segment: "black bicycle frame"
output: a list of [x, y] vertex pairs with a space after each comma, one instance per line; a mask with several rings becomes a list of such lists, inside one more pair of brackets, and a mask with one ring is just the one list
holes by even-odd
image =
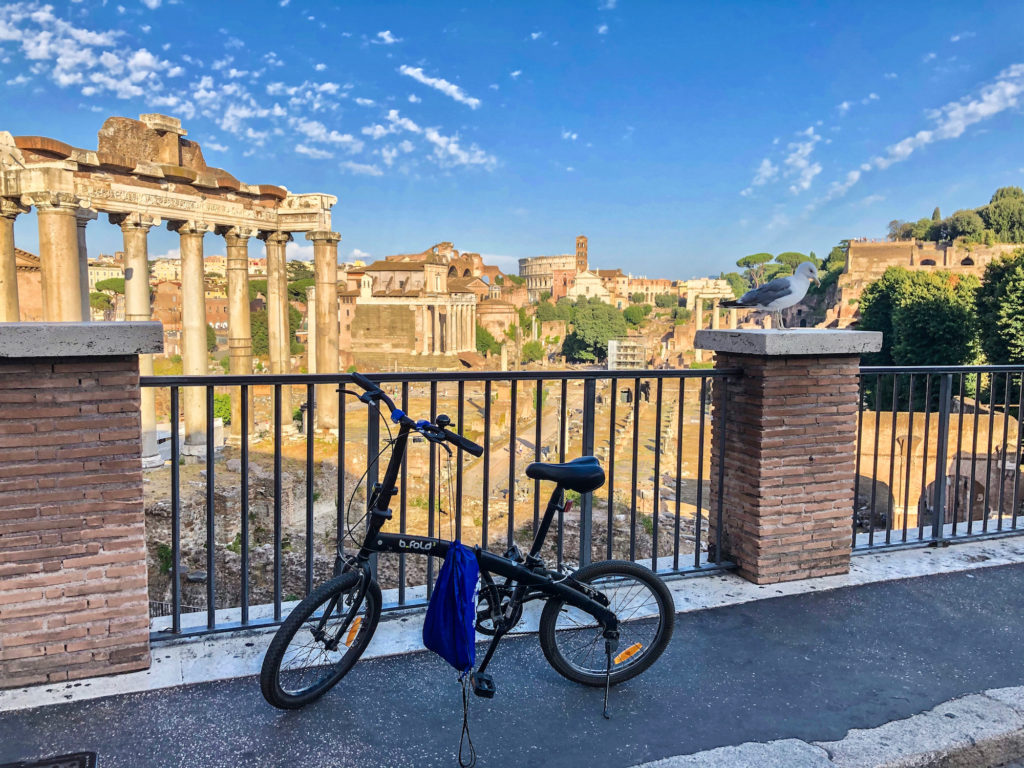
[[[537, 557], [555, 514], [561, 506], [563, 490], [559, 485], [552, 494], [525, 564], [491, 553], [476, 546], [475, 551], [482, 572], [506, 577], [521, 588], [517, 592], [520, 603], [535, 596], [523, 592], [522, 588], [533, 588], [538, 593], [559, 599], [593, 616], [609, 632], [617, 631], [618, 619], [607, 607], [583, 592], [584, 587], [570, 578], [551, 573], [542, 567]], [[378, 553], [420, 554], [444, 559], [452, 542], [443, 539], [400, 534], [381, 533], [381, 527], [393, 517], [387, 503], [395, 492], [395, 486], [408, 443], [409, 426], [403, 423], [394, 441], [394, 448], [383, 480], [373, 489], [370, 498], [366, 536], [356, 559], [367, 570], [371, 555]]]

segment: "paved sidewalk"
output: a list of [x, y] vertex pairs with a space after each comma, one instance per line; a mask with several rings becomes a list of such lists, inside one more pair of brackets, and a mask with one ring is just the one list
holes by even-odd
[[[839, 742], [852, 729], [868, 729], [919, 714], [951, 699], [996, 688], [1024, 685], [1024, 565], [1008, 565], [786, 596], [680, 614], [670, 648], [651, 671], [612, 690], [612, 721], [601, 718], [601, 691], [566, 682], [546, 665], [534, 636], [515, 637], [501, 646], [492, 669], [499, 690], [495, 700], [472, 700], [471, 727], [482, 766], [627, 766], [732, 745], [793, 739], [809, 742]], [[265, 704], [252, 677], [0, 713], [0, 763], [88, 749], [99, 753], [99, 768], [123, 766], [296, 766], [452, 766], [461, 724], [460, 690], [448, 665], [429, 653], [363, 660], [325, 699], [300, 712], [278, 712]]]

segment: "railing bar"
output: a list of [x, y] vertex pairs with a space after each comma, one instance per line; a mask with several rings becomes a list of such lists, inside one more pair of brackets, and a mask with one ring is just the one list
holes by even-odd
[[858, 529], [858, 505], [860, 496], [861, 458], [863, 447], [863, 420], [865, 393], [864, 374], [859, 377], [858, 384], [857, 434], [855, 454], [854, 501], [851, 528], [851, 547], [856, 549], [856, 541]]
[[893, 492], [894, 486], [896, 440], [897, 426], [897, 415], [899, 380], [899, 376], [894, 375], [891, 408], [891, 418], [890, 431], [891, 435], [889, 459], [889, 471], [886, 513], [886, 522], [885, 541], [887, 545], [891, 543], [892, 525], [894, 510], [894, 496]]
[[[928, 504], [927, 483], [927, 469], [929, 450], [930, 420], [931, 410], [931, 378], [932, 374], [928, 373], [925, 377], [925, 399], [924, 422], [923, 452], [921, 474], [921, 482], [920, 497], [926, 508]], [[918, 540], [924, 540], [924, 517], [920, 513], [921, 501], [918, 503]]]
[[1003, 530], [1003, 506], [1005, 495], [1005, 482], [1007, 462], [1008, 432], [1009, 421], [1010, 379], [1010, 373], [1004, 373], [1004, 390], [1002, 443], [1001, 447], [1002, 457], [1002, 465], [1000, 476], [998, 503], [998, 517], [997, 530]]
[[[720, 399], [721, 405], [721, 412], [719, 446], [718, 488], [717, 499], [716, 524], [719, 540], [721, 540], [724, 522], [723, 518], [724, 514], [723, 498], [726, 460], [726, 435], [728, 427], [728, 408], [730, 379], [723, 379], [718, 382], [712, 382], [713, 387], [721, 386], [726, 390]], [[716, 543], [714, 562], [719, 566], [722, 562], [722, 547]]]
[[[540, 462], [542, 458], [541, 448], [542, 434], [543, 383], [539, 378], [536, 382], [535, 405], [535, 437], [534, 462]], [[539, 527], [540, 513], [540, 479], [534, 479], [533, 507], [533, 533], [535, 537]]]
[[216, 547], [215, 528], [215, 487], [214, 408], [214, 387], [208, 385], [205, 389], [206, 427], [205, 443], [206, 475], [206, 558], [207, 628], [212, 629], [216, 622], [216, 608], [215, 551]]
[[[408, 470], [408, 454], [403, 456], [401, 468], [400, 483], [399, 529], [402, 534], [407, 533]], [[398, 601], [400, 605], [404, 605], [406, 601], [406, 552], [399, 552], [398, 585]], [[401, 382], [401, 408], [403, 412], [408, 413], [409, 407], [409, 382]]]
[[508, 491], [507, 540], [506, 544], [507, 548], [512, 548], [514, 541], [515, 489], [515, 456], [517, 448], [516, 426], [517, 416], [517, 380], [513, 378], [510, 384], [510, 408], [508, 449], [509, 453], [508, 476]]
[[[455, 517], [455, 540], [461, 540], [463, 511], [463, 478], [464, 450], [459, 446], [456, 451], [456, 484], [455, 507], [454, 513]], [[465, 381], [459, 381], [457, 387], [457, 420], [459, 433], [464, 432], [465, 404]], [[453, 514], [450, 509], [449, 514]]]
[[632, 457], [631, 478], [632, 482], [629, 535], [629, 561], [636, 561], [636, 536], [638, 477], [639, 431], [640, 409], [640, 378], [635, 378], [633, 382], [633, 412]]
[[171, 531], [172, 539], [171, 548], [172, 556], [171, 573], [172, 595], [172, 631], [176, 634], [181, 633], [180, 618], [181, 606], [180, 581], [181, 573], [180, 558], [180, 517], [181, 507], [180, 484], [180, 420], [179, 405], [180, 387], [170, 386], [171, 454]]
[[872, 471], [870, 504], [869, 509], [869, 523], [868, 546], [874, 546], [875, 517], [877, 496], [878, 453], [880, 443], [881, 393], [881, 376], [876, 373], [875, 382], [875, 428]]
[[655, 443], [654, 448], [654, 484], [652, 504], [652, 560], [651, 569], [657, 571], [659, 521], [660, 513], [660, 469], [661, 447], [662, 442], [661, 435], [662, 403], [663, 388], [662, 379], [656, 379], [656, 390], [655, 427], [653, 431]]
[[987, 533], [990, 511], [990, 497], [992, 462], [992, 455], [994, 436], [994, 401], [996, 385], [995, 380], [995, 374], [989, 374], [989, 405], [988, 434], [986, 458], [986, 476], [985, 487], [982, 531]]
[[305, 594], [308, 595], [313, 590], [313, 576], [314, 554], [313, 546], [314, 532], [314, 485], [315, 475], [314, 452], [314, 424], [316, 417], [315, 386], [310, 384], [307, 388], [306, 429], [306, 473], [305, 494], [306, 508], [305, 553]]
[[939, 374], [940, 378], [939, 403], [939, 419], [937, 427], [936, 466], [934, 485], [934, 494], [932, 524], [932, 540], [938, 542], [944, 538], [945, 511], [947, 502], [947, 474], [949, 426], [952, 373], [947, 373]]
[[274, 388], [273, 400], [274, 410], [274, 435], [273, 439], [274, 463], [273, 541], [273, 584], [274, 622], [280, 621], [282, 598], [281, 590], [282, 548], [282, 438], [282, 385], [276, 384]]
[[910, 484], [911, 480], [913, 453], [914, 409], [914, 374], [910, 373], [908, 384], [908, 433], [906, 445], [907, 454], [905, 467], [904, 490], [904, 509], [901, 542], [907, 542], [908, 538], [909, 504]]
[[616, 416], [618, 379], [611, 377], [610, 382], [611, 389], [608, 444], [607, 480], [608, 492], [607, 515], [606, 544], [606, 559], [612, 559], [614, 530], [614, 495], [615, 473], [615, 456], [617, 423]]
[[969, 507], [968, 524], [967, 534], [971, 535], [973, 531], [974, 511], [974, 506], [976, 502], [975, 493], [975, 488], [977, 468], [978, 426], [979, 416], [978, 409], [980, 401], [981, 374], [975, 374], [975, 403], [972, 420], [973, 424], [971, 468], [971, 482], [969, 492], [970, 503]]
[[1021, 375], [1018, 386], [1019, 390], [1017, 425], [1017, 437], [1014, 464], [1015, 467], [1012, 502], [1012, 528], [1016, 530], [1019, 511], [1018, 497], [1021, 468], [1020, 464], [1022, 445], [1022, 426], [1024, 426], [1024, 375]]
[[[436, 444], [430, 443], [429, 448], [428, 510], [428, 536], [435, 537], [435, 521], [436, 499], [438, 487], [437, 471], [438, 467], [438, 452]], [[430, 381], [430, 421], [435, 423], [437, 416], [437, 389], [438, 381]], [[428, 600], [432, 594], [434, 582], [434, 558], [427, 557], [427, 594]], [[438, 520], [437, 524], [440, 529], [440, 521]]]
[[[705, 445], [704, 439], [706, 420], [705, 404], [707, 397], [707, 386], [708, 378], [702, 378], [698, 405], [699, 413], [698, 446], [697, 498], [694, 533], [694, 567], [700, 567], [700, 545], [702, 533], [703, 497], [703, 481], [704, 477], [703, 468]], [[716, 546], [717, 550], [721, 546]]]
[[[375, 403], [368, 403], [366, 410], [367, 425], [366, 436], [366, 453], [367, 461], [365, 493], [366, 530], [369, 530], [371, 505], [374, 490], [380, 478], [380, 428], [381, 416], [379, 405]], [[370, 571], [373, 577], [377, 578], [379, 556], [375, 551], [369, 558]], [[384, 508], [388, 508], [391, 499], [379, 499], [378, 503]], [[365, 531], [359, 533], [361, 538]]]
[[347, 525], [346, 514], [346, 504], [347, 500], [346, 489], [346, 420], [347, 415], [344, 388], [339, 385], [338, 392], [339, 434], [338, 439], [337, 466], [336, 526], [336, 544], [338, 556], [344, 557], [345, 549], [345, 538]]
[[481, 546], [484, 550], [488, 550], [489, 540], [489, 514], [491, 443], [491, 381], [484, 381], [484, 407], [483, 464], [482, 513], [482, 535]]
[[[560, 383], [560, 397], [558, 426], [559, 430], [559, 462], [565, 463], [567, 428], [567, 379], [563, 377]], [[557, 518], [556, 559], [558, 573], [562, 571], [564, 556], [564, 505], [558, 509]], [[581, 507], [576, 513], [582, 514]]]
[[954, 476], [956, 488], [951, 504], [952, 514], [952, 534], [956, 536], [959, 523], [960, 505], [959, 491], [961, 480], [962, 443], [963, 433], [965, 387], [965, 374], [960, 373], [958, 377], [959, 383], [958, 395], [959, 407], [957, 433], [957, 445]]
[[241, 622], [244, 627], [249, 621], [249, 561], [250, 557], [249, 546], [249, 428], [249, 386], [242, 384], [240, 388], [240, 416], [241, 420], [240, 431], [240, 494], [241, 510], [240, 531], [241, 535], [240, 550], [241, 561], [240, 565], [241, 587]]
[[685, 386], [686, 380], [681, 378], [679, 382], [679, 387], [677, 409], [677, 442], [675, 476], [676, 474], [675, 501], [674, 538], [673, 547], [673, 570], [679, 570], [680, 548], [681, 511], [682, 481], [682, 465], [683, 443], [685, 408]]
[[[581, 433], [582, 455], [589, 456], [594, 455], [596, 425], [596, 380], [588, 380], [584, 382], [582, 431]], [[593, 518], [593, 492], [587, 492], [581, 496], [579, 508], [579, 563], [581, 567], [589, 564], [592, 560]]]
[[565, 463], [566, 459], [566, 446], [568, 425], [567, 420], [567, 387], [568, 381], [564, 376], [561, 380], [561, 394], [559, 418], [559, 462]]

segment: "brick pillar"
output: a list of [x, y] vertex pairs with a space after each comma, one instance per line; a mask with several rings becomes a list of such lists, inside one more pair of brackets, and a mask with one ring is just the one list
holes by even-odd
[[141, 452], [139, 354], [162, 350], [162, 326], [158, 323], [106, 322], [98, 323], [0, 323], [0, 649], [0, 689], [143, 669], [149, 666], [149, 620]]
[[[882, 334], [850, 331], [752, 329], [748, 330], [705, 330], [697, 333], [694, 346], [715, 351], [715, 369], [739, 369], [743, 373], [714, 390], [712, 425], [711, 508], [710, 543], [721, 548], [724, 558], [736, 563], [741, 576], [761, 585], [848, 572], [851, 544], [851, 518], [854, 507], [855, 458], [860, 354], [880, 350]], [[718, 499], [717, 476], [724, 460], [723, 530], [716, 530]]]

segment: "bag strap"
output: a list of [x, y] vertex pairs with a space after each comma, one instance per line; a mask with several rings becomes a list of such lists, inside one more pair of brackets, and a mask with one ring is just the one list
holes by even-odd
[[[476, 764], [476, 753], [471, 739], [468, 721], [469, 699], [468, 687], [470, 680], [470, 674], [462, 674], [460, 678], [462, 685], [463, 717], [462, 732], [460, 738], [460, 744], [458, 757], [461, 768], [473, 768]], [[463, 754], [464, 746], [468, 741], [468, 757], [464, 759]]]

